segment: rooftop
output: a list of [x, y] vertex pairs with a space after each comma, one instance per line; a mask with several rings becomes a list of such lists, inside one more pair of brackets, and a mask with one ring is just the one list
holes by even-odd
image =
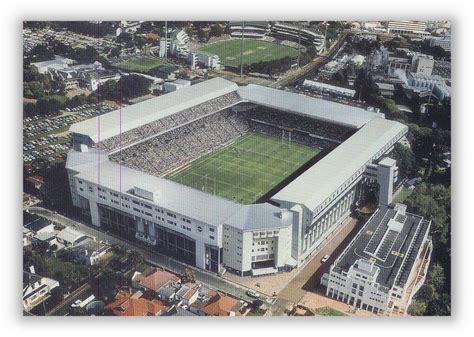
[[172, 281], [176, 282], [180, 280], [176, 275], [170, 273], [163, 270], [160, 270], [156, 268], [152, 268], [142, 273], [136, 271], [131, 280], [137, 283], [150, 290], [157, 291], [169, 282]]
[[139, 291], [132, 293], [131, 291], [121, 290], [117, 294], [114, 301], [106, 306], [106, 309], [110, 310], [114, 315], [119, 316], [155, 316], [159, 314], [163, 310], [167, 308], [164, 303], [157, 299], [149, 300], [142, 297], [143, 294]]
[[96, 143], [154, 121], [165, 117], [223, 95], [236, 90], [237, 86], [235, 83], [221, 78], [214, 78], [195, 85], [189, 86], [173, 92], [110, 112], [72, 125], [70, 128], [70, 132], [76, 133], [89, 136]]
[[72, 243], [74, 243], [79, 240], [86, 237], [86, 235], [69, 227], [67, 227], [61, 231], [57, 234], [57, 238], [64, 241]]
[[[371, 161], [388, 142], [399, 135], [408, 131], [408, 127], [400, 123], [380, 118], [374, 118], [353, 135], [289, 184], [271, 198], [276, 201], [285, 201], [304, 205], [311, 210], [315, 209], [343, 185], [356, 172], [366, 164]], [[318, 189], [307, 188], [312, 185]]]
[[234, 227], [239, 228], [244, 230], [263, 229], [287, 227], [291, 224], [291, 218], [287, 212], [283, 212], [280, 208], [267, 203], [263, 204], [258, 204], [244, 205], [231, 217], [225, 221], [225, 223]]
[[347, 272], [360, 258], [373, 263], [380, 271], [376, 281], [380, 284], [390, 289], [393, 285], [404, 286], [413, 265], [417, 254], [423, 243], [423, 238], [429, 229], [431, 223], [422, 217], [401, 211], [394, 208], [380, 207], [376, 212], [360, 231], [355, 238], [341, 255], [335, 262], [336, 266]]
[[252, 84], [246, 86], [239, 88], [237, 92], [241, 98], [250, 102], [276, 109], [299, 114], [327, 122], [341, 125], [353, 128], [359, 128], [374, 118], [384, 116], [364, 109], [321, 99], [304, 95], [271, 88]]

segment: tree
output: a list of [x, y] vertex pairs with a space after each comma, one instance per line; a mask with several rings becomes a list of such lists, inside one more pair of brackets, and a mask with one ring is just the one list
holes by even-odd
[[224, 30], [221, 25], [216, 23], [211, 26], [209, 35], [212, 36], [220, 37], [223, 34]]
[[97, 281], [98, 293], [98, 298], [106, 301], [114, 296], [119, 283], [119, 279], [116, 273], [110, 268], [106, 267], [98, 277]]
[[399, 143], [394, 144], [394, 149], [391, 156], [396, 160], [399, 168], [399, 175], [401, 179], [413, 176], [416, 172], [417, 167], [416, 164], [416, 159], [411, 149]]
[[44, 255], [47, 251], [49, 247], [49, 243], [44, 241], [34, 241], [32, 244], [33, 249], [36, 255], [37, 254]]
[[445, 277], [443, 268], [437, 263], [432, 266], [431, 267], [428, 274], [428, 283], [433, 286], [434, 290], [440, 294], [443, 290], [445, 283], [446, 279]]
[[183, 283], [189, 283], [187, 282], [193, 283], [195, 282], [195, 278], [194, 271], [190, 268], [185, 268], [185, 273], [183, 277]]
[[128, 258], [128, 262], [134, 269], [140, 264], [144, 262], [144, 258], [143, 254], [137, 251], [133, 250], [129, 253]]
[[97, 92], [101, 97], [105, 99], [118, 100], [123, 99], [125, 100], [145, 95], [150, 93], [151, 80], [139, 75], [133, 74], [132, 75], [122, 76], [118, 82], [108, 81], [101, 86]]
[[354, 86], [356, 90], [356, 97], [360, 97], [361, 100], [365, 101], [369, 104], [373, 105], [377, 105], [377, 107], [380, 107], [380, 103], [378, 99], [380, 93], [372, 78], [370, 74], [369, 74], [363, 69], [361, 69], [358, 74], [354, 82]]
[[428, 303], [425, 313], [425, 315], [432, 316], [449, 316], [451, 313], [451, 298], [449, 294], [444, 293], [437, 299]]
[[418, 300], [413, 300], [408, 309], [408, 314], [414, 316], [423, 316], [426, 310], [427, 305], [425, 302]]
[[209, 39], [209, 31], [207, 30], [201, 29], [203, 28], [198, 28], [197, 35], [199, 41], [203, 42], [207, 42]]

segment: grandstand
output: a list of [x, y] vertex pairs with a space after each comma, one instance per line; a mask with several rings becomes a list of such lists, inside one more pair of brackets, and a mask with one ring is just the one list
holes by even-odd
[[229, 22], [228, 24], [230, 32], [231, 37], [238, 38], [245, 37], [243, 38], [248, 38], [261, 39], [269, 32], [270, 24], [267, 22], [249, 21], [244, 22]]
[[281, 40], [285, 40], [292, 41], [297, 43], [300, 42], [301, 44], [306, 46], [313, 45], [319, 53], [325, 48], [325, 37], [318, 33], [307, 27], [300, 27], [292, 23], [282, 22], [273, 23], [270, 31], [270, 35]]
[[[72, 200], [93, 225], [104, 227], [116, 233], [147, 244], [162, 252], [203, 269], [221, 273], [227, 270], [243, 275], [255, 275], [292, 269], [304, 262], [317, 248], [326, 235], [339, 227], [362, 196], [367, 184], [381, 184], [380, 193], [387, 193], [379, 200], [391, 200], [391, 187], [397, 176], [394, 161], [389, 165], [378, 164], [406, 134], [408, 128], [400, 123], [385, 120], [383, 115], [358, 108], [298, 94], [254, 85], [239, 87], [234, 83], [220, 78], [215, 78], [72, 125], [73, 149], [68, 156], [67, 164]], [[233, 244], [238, 240], [243, 240], [246, 248], [261, 237], [273, 238], [265, 241], [278, 243], [274, 254], [260, 254]], [[262, 220], [249, 219], [249, 213]]]

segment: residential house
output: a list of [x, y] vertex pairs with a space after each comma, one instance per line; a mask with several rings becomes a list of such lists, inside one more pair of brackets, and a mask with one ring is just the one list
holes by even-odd
[[25, 311], [29, 311], [50, 297], [51, 290], [59, 286], [59, 282], [53, 279], [48, 278], [35, 274], [34, 266], [30, 266], [30, 272], [23, 271], [23, 306]]
[[96, 265], [103, 256], [109, 251], [111, 247], [107, 244], [101, 241], [98, 242], [88, 236], [86, 239], [81, 241], [74, 246], [69, 248], [70, 251], [74, 253], [77, 258], [85, 262], [86, 265], [92, 266]]
[[161, 299], [169, 303], [174, 301], [176, 292], [179, 290], [181, 281], [179, 277], [171, 273], [155, 268], [150, 268], [143, 273], [135, 272], [132, 278], [132, 287], [138, 289], [150, 292], [156, 295]]
[[85, 240], [89, 237], [84, 234], [69, 227], [66, 227], [66, 228], [59, 232], [56, 237], [58, 242], [62, 244], [67, 247], [68, 246], [74, 246]]
[[164, 303], [157, 299], [150, 300], [143, 297], [143, 293], [140, 291], [133, 292], [132, 290], [120, 290], [116, 295], [114, 301], [106, 306], [105, 309], [115, 316], [159, 316], [168, 309]]
[[243, 304], [239, 300], [224, 294], [219, 293], [214, 291], [210, 291], [203, 296], [202, 293], [198, 298], [189, 308], [190, 311], [197, 314], [201, 316], [239, 316], [241, 315], [239, 311]]

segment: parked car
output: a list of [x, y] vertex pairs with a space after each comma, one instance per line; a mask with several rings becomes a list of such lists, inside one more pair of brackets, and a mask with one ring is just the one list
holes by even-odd
[[321, 260], [322, 263], [325, 263], [330, 257], [330, 255], [325, 255]]
[[261, 296], [258, 293], [252, 290], [248, 290], [247, 289], [246, 294], [250, 297], [258, 299]]

